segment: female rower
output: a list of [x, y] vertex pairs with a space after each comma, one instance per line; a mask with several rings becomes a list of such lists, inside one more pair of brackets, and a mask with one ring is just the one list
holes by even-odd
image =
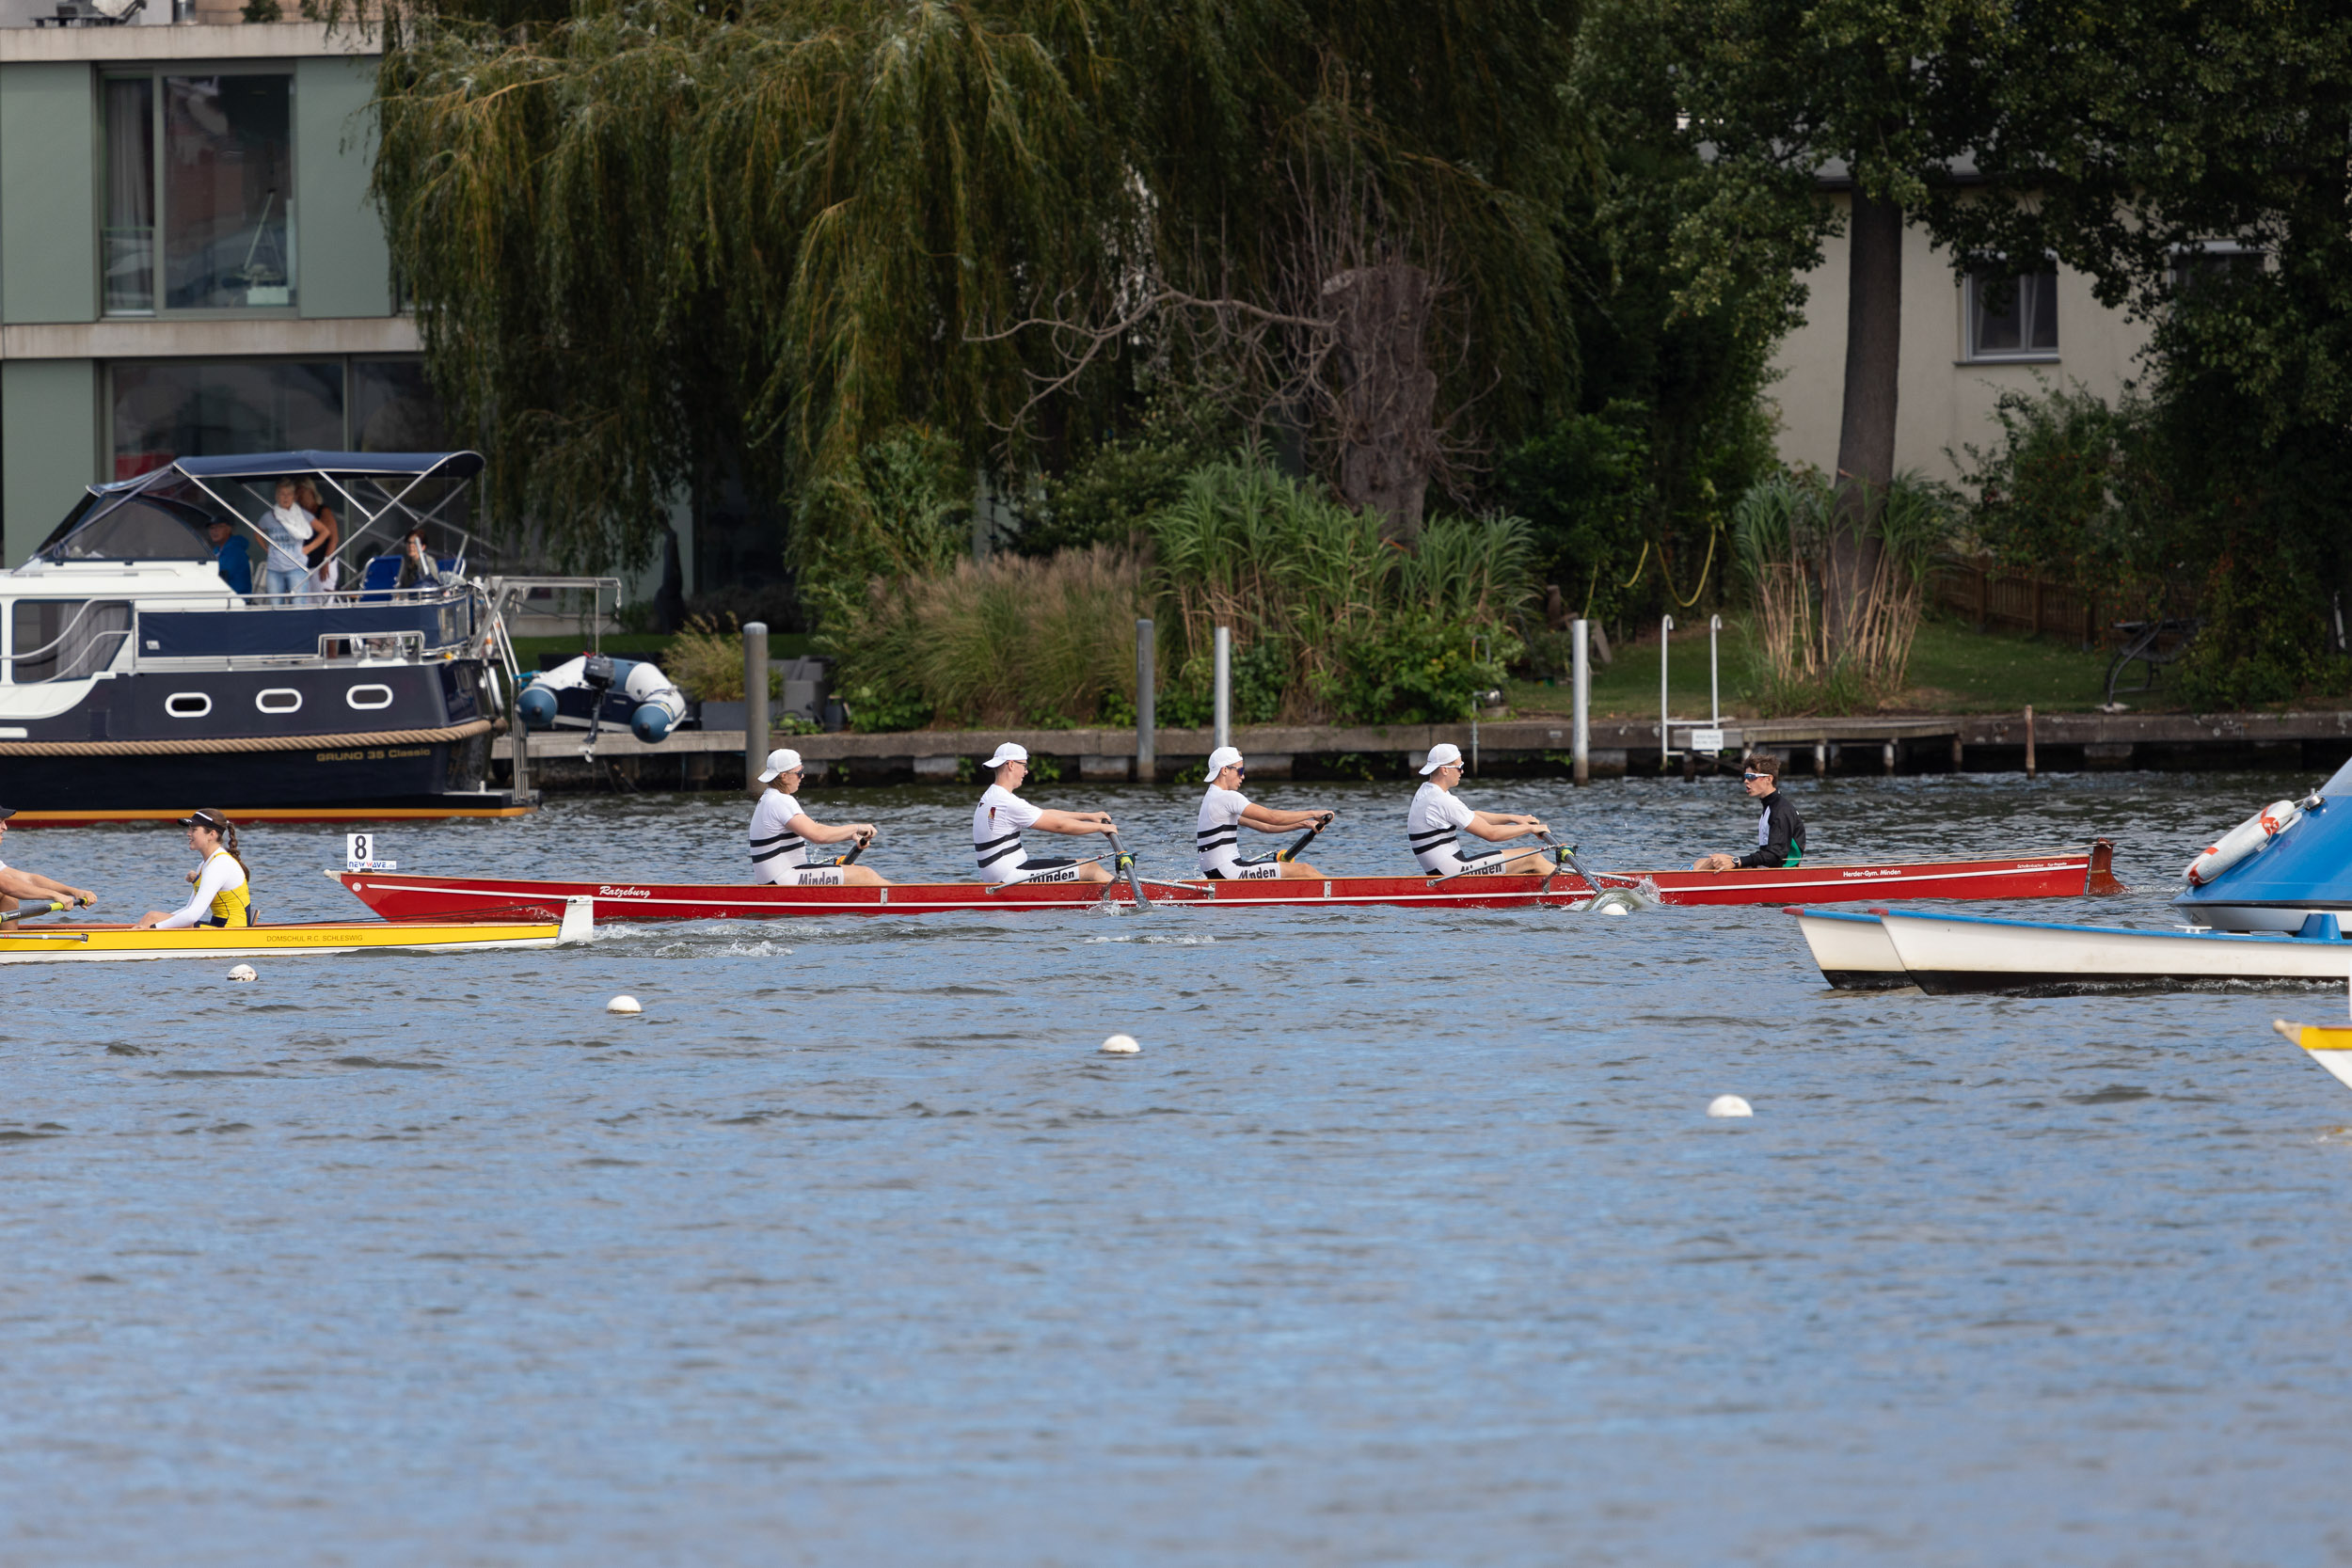
[[[0, 920], [11, 917], [20, 911], [20, 900], [43, 904], [61, 902], [87, 907], [96, 904], [95, 893], [71, 886], [40, 875], [11, 867], [0, 861]], [[0, 846], [4, 846], [8, 818], [15, 815], [12, 808], [0, 807]]]
[[995, 779], [976, 806], [973, 832], [975, 856], [981, 879], [992, 882], [1051, 881], [1109, 882], [1111, 875], [1099, 861], [1079, 862], [1070, 858], [1032, 859], [1025, 854], [1020, 835], [1027, 828], [1073, 836], [1116, 833], [1117, 828], [1106, 814], [1068, 812], [1039, 808], [1015, 795], [1028, 775], [1028, 752], [1016, 743], [1000, 745], [984, 766]]
[[187, 843], [203, 860], [199, 870], [188, 875], [196, 889], [188, 904], [174, 912], [150, 911], [133, 929], [180, 929], [197, 927], [245, 927], [253, 925], [248, 874], [238, 853], [237, 831], [222, 814], [209, 810], [199, 810], [180, 822], [187, 831]]
[[1282, 811], [1257, 805], [1239, 792], [1246, 771], [1243, 754], [1233, 746], [1216, 748], [1208, 759], [1207, 788], [1197, 821], [1196, 845], [1201, 874], [1213, 879], [1311, 879], [1322, 875], [1307, 863], [1281, 860], [1273, 854], [1241, 858], [1237, 845], [1239, 829], [1244, 825], [1265, 833], [1327, 826], [1336, 815], [1328, 811]]
[[861, 847], [873, 841], [878, 830], [870, 823], [827, 826], [804, 814], [795, 796], [804, 777], [803, 760], [795, 750], [783, 747], [769, 753], [767, 770], [757, 777], [767, 787], [755, 807], [749, 825], [750, 852], [755, 879], [784, 886], [826, 887], [891, 885], [867, 866], [809, 863], [807, 845], [834, 845], [855, 839]]
[[1553, 855], [1539, 850], [1507, 857], [1496, 849], [1467, 857], [1458, 850], [1457, 832], [1467, 832], [1482, 839], [1500, 843], [1549, 831], [1539, 819], [1528, 816], [1473, 811], [1451, 793], [1462, 779], [1462, 761], [1459, 748], [1448, 742], [1433, 746], [1421, 771], [1429, 780], [1420, 787], [1407, 813], [1408, 842], [1424, 871], [1437, 875], [1548, 875], [1557, 868]]

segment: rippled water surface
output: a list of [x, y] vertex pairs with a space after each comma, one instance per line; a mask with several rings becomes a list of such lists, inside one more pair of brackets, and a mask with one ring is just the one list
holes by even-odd
[[[2344, 1011], [2326, 990], [2021, 1000], [1830, 993], [1776, 911], [1662, 910], [1614, 919], [1555, 911], [1067, 912], [609, 929], [585, 951], [262, 959], [259, 985], [230, 986], [215, 960], [8, 969], [0, 1021], [0, 1560], [11, 1563], [2306, 1563], [2351, 1561], [2352, 1334], [2345, 1326], [2352, 1097], [2267, 1027]], [[2165, 925], [2165, 886], [2209, 834], [2309, 778], [2127, 775], [1793, 784], [1820, 854], [1985, 851], [2115, 837], [2131, 896], [2031, 911]], [[656, 796], [559, 802], [529, 821], [396, 828], [384, 846], [409, 871], [729, 879], [740, 862], [742, 803]], [[1486, 783], [1472, 802], [1550, 814], [1609, 867], [1669, 863], [1753, 836], [1727, 784]], [[98, 887], [117, 911], [171, 902], [187, 857], [170, 830], [9, 832], [6, 859]], [[818, 814], [880, 821], [886, 875], [961, 876], [969, 790], [811, 792]], [[289, 827], [248, 835], [262, 902], [278, 920], [359, 912], [318, 870], [341, 860], [340, 832]], [[1402, 787], [1267, 785], [1269, 804], [1336, 804], [1348, 823], [1311, 858], [1334, 872], [1399, 868]], [[1163, 873], [1183, 869], [1191, 792], [1056, 788], [1045, 804], [1109, 803]], [[1722, 1091], [1755, 1102], [1750, 1122], [1702, 1115]], [[1115, 1028], [1144, 1042], [1136, 1057], [1094, 1053]], [[602, 1012], [616, 991], [644, 999], [642, 1019]]]

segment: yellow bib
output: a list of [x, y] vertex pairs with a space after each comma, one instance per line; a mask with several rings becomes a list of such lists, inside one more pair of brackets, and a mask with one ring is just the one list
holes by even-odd
[[[215, 895], [210, 905], [210, 919], [205, 923], [213, 926], [241, 928], [250, 927], [250, 880], [240, 880], [238, 884]], [[226, 849], [215, 849], [209, 859], [228, 855]]]

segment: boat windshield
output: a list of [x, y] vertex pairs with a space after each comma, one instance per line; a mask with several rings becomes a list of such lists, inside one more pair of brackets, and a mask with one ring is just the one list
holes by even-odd
[[42, 549], [57, 560], [206, 561], [215, 554], [205, 531], [210, 516], [201, 507], [151, 495], [126, 500], [85, 526], [81, 521], [98, 497], [89, 497], [52, 534]]
[[2320, 788], [2318, 792], [2323, 798], [2334, 798], [2352, 797], [2352, 760], [2347, 760]]

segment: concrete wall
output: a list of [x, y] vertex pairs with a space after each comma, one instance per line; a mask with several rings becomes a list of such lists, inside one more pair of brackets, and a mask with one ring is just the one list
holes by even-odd
[[0, 64], [0, 322], [88, 322], [97, 314], [99, 277], [97, 240], [99, 230], [95, 76], [87, 65], [76, 63]]
[[[2035, 362], [1969, 363], [1964, 358], [1964, 299], [1948, 253], [1934, 248], [1924, 230], [1906, 231], [1903, 263], [1901, 364], [1898, 399], [1897, 467], [1916, 467], [1933, 478], [1955, 479], [1966, 460], [1965, 446], [1990, 447], [1998, 437], [1992, 411], [2004, 390], [2079, 385], [2111, 402], [2141, 370], [2136, 357], [2150, 340], [2151, 326], [2098, 305], [2087, 276], [2058, 268], [2058, 355]], [[1823, 264], [1807, 277], [1806, 323], [1783, 341], [1773, 360], [1781, 378], [1767, 388], [1767, 401], [1778, 406], [1780, 456], [1834, 472], [1837, 449], [1846, 351], [1847, 244], [1842, 234], [1825, 243]]]
[[391, 311], [389, 252], [378, 213], [366, 198], [374, 151], [373, 118], [364, 114], [373, 93], [376, 62], [372, 58], [307, 58], [296, 60], [294, 92], [299, 314], [306, 318], [382, 317]]
[[13, 566], [22, 562], [69, 511], [98, 470], [97, 367], [87, 359], [0, 361], [0, 564]]

